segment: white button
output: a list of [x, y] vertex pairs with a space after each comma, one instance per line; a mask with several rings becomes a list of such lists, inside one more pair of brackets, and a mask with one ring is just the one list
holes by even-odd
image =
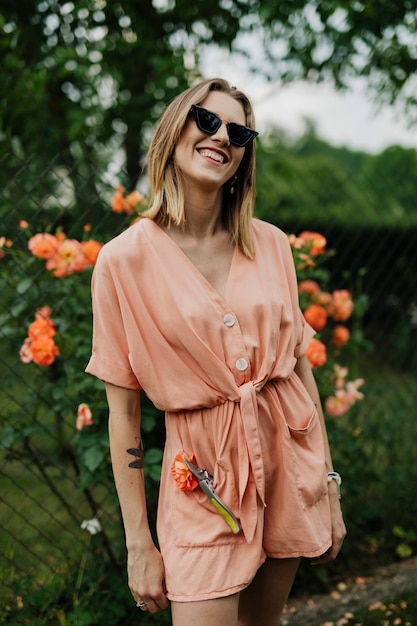
[[236, 362], [236, 368], [240, 371], [245, 371], [248, 367], [248, 361], [244, 358], [238, 358]]
[[234, 325], [236, 321], [234, 315], [230, 314], [226, 314], [223, 319], [223, 322], [225, 326], [230, 327]]

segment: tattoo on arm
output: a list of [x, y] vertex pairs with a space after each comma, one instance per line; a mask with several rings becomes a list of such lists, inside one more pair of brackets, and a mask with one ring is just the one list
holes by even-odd
[[135, 460], [129, 463], [128, 467], [136, 469], [144, 469], [144, 453], [142, 441], [140, 438], [136, 438], [137, 446], [136, 448], [131, 448], [127, 449], [127, 453], [135, 457]]

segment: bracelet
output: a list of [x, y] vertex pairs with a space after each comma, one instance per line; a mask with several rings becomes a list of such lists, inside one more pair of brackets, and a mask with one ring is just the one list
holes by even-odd
[[341, 499], [341, 490], [340, 488], [342, 481], [340, 474], [336, 472], [332, 471], [333, 472], [328, 472], [327, 477], [328, 483], [329, 483], [333, 480], [335, 481], [337, 485], [338, 495], [339, 499]]

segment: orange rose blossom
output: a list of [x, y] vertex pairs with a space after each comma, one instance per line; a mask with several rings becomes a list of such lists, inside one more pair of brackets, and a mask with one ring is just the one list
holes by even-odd
[[56, 332], [55, 325], [49, 316], [52, 312], [49, 307], [42, 307], [35, 312], [35, 321], [31, 323], [28, 330], [28, 334], [20, 350], [20, 358], [23, 363], [28, 363], [33, 362], [38, 365], [49, 366], [54, 362], [55, 357], [59, 355], [59, 350], [54, 340]]
[[171, 472], [177, 485], [181, 491], [193, 491], [198, 485], [198, 481], [192, 474], [186, 465], [183, 459], [183, 454], [190, 462], [195, 463], [196, 461], [194, 455], [188, 456], [181, 452], [176, 455], [173, 463], [171, 467]]
[[80, 431], [85, 427], [93, 425], [92, 413], [88, 404], [84, 403], [79, 404], [77, 411], [76, 429]]
[[327, 361], [326, 347], [324, 343], [317, 339], [312, 339], [306, 351], [306, 355], [311, 364], [313, 368], [321, 367]]
[[[59, 232], [56, 236], [48, 233], [39, 233], [30, 238], [27, 246], [34, 256], [46, 260], [46, 269], [52, 272], [53, 275], [58, 278], [63, 278], [76, 272], [82, 272], [86, 267], [95, 265], [102, 244], [94, 240], [89, 240], [81, 242], [75, 239], [67, 239], [63, 232]], [[89, 231], [88, 224], [85, 232]]]

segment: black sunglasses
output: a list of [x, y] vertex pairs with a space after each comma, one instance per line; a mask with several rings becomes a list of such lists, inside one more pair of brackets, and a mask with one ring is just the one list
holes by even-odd
[[[221, 118], [216, 114], [198, 105], [191, 105], [191, 110], [198, 128], [205, 134], [212, 135], [218, 131], [222, 124]], [[238, 147], [244, 147], [259, 134], [257, 131], [253, 130], [246, 126], [236, 123], [230, 122], [226, 124], [228, 136], [231, 144]]]

